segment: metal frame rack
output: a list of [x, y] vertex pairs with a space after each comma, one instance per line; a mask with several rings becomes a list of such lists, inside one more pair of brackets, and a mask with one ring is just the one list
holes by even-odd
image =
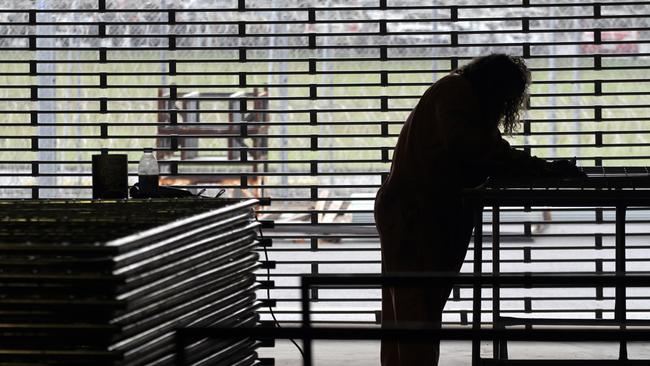
[[[180, 326], [253, 326], [260, 320], [256, 310], [264, 303], [257, 301], [255, 291], [261, 288], [253, 272], [262, 266], [255, 251], [260, 243], [257, 237], [261, 223], [255, 220], [253, 210], [258, 200], [174, 199], [170, 200], [81, 201], [32, 200], [26, 201], [0, 201], [0, 293], [0, 311], [3, 321], [0, 331], [0, 361], [10, 363], [36, 365], [164, 365], [173, 363], [173, 328]], [[232, 365], [255, 365], [255, 350], [259, 343], [248, 339], [227, 341], [198, 340], [190, 345], [193, 365], [221, 363]]]
[[[631, 207], [650, 207], [650, 179], [648, 167], [619, 168], [585, 168], [588, 177], [573, 179], [546, 179], [494, 180], [479, 188], [465, 191], [465, 199], [476, 208], [474, 216], [475, 225], [474, 234], [473, 269], [475, 274], [483, 273], [483, 206], [492, 206], [491, 260], [492, 264], [491, 275], [500, 276], [500, 211], [501, 207], [615, 207], [615, 273], [627, 274], [626, 261], [626, 210]], [[618, 283], [615, 287], [615, 315], [613, 320], [597, 319], [542, 319], [502, 317], [500, 311], [500, 287], [496, 284], [492, 289], [492, 321], [495, 326], [503, 327], [507, 325], [526, 325], [530, 327], [538, 325], [574, 325], [578, 324], [603, 325], [618, 324], [624, 330], [627, 324], [648, 325], [650, 321], [637, 320], [628, 323], [626, 307], [627, 299], [625, 283]], [[480, 329], [482, 320], [482, 304], [479, 286], [473, 286], [473, 328]], [[507, 343], [498, 340], [493, 343], [493, 361], [508, 360]], [[474, 364], [480, 364], [480, 344], [478, 340], [473, 340], [473, 350]], [[619, 350], [619, 361], [628, 361], [627, 347], [625, 342], [621, 342]], [[567, 277], [576, 274], [566, 272]], [[597, 274], [603, 274], [602, 268]]]

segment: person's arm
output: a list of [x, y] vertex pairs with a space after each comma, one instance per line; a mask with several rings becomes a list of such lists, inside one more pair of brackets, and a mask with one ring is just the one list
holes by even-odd
[[508, 142], [497, 133], [497, 139], [495, 143], [495, 147], [490, 157], [489, 168], [489, 175], [493, 177], [536, 177], [545, 175], [548, 168], [548, 162], [535, 156], [531, 156], [528, 152], [512, 148]]
[[563, 160], [550, 162], [529, 154], [524, 151], [512, 148], [496, 128], [489, 128], [480, 118], [478, 101], [466, 82], [460, 79], [449, 81], [439, 98], [434, 102], [434, 106], [440, 130], [443, 136], [443, 144], [451, 159], [463, 169], [473, 170], [482, 175], [496, 177], [575, 177], [584, 175], [571, 161]]
[[497, 137], [492, 151], [486, 154], [486, 158], [478, 161], [479, 164], [485, 164], [485, 169], [488, 176], [498, 178], [536, 178], [585, 177], [585, 175], [576, 165], [574, 160], [561, 159], [557, 160], [549, 161], [530, 154], [525, 151], [512, 148], [508, 142], [502, 138], [498, 130], [496, 133]]

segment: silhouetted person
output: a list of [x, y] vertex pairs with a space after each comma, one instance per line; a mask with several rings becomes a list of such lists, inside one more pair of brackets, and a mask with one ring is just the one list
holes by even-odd
[[[520, 111], [526, 99], [531, 74], [521, 58], [500, 54], [493, 54], [478, 58], [439, 80], [426, 90], [404, 124], [395, 147], [390, 174], [378, 192], [375, 205], [375, 216], [381, 243], [383, 273], [444, 271], [459, 272], [467, 251], [473, 227], [472, 208], [464, 207], [461, 197], [461, 189], [480, 185], [490, 176], [537, 176], [582, 175], [570, 161], [548, 162], [511, 147], [501, 136], [499, 126], [509, 135], [518, 125]], [[451, 291], [451, 287], [415, 288], [392, 286], [383, 289], [382, 308], [382, 324], [409, 322], [425, 322], [431, 325], [440, 323], [444, 306]], [[383, 341], [381, 347], [382, 366], [402, 366], [437, 365], [439, 354], [439, 341], [407, 342]]]

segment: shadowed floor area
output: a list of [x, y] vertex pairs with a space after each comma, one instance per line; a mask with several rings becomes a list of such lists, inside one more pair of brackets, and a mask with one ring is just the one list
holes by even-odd
[[[532, 342], [530, 343], [514, 343], [509, 346], [510, 356], [514, 359], [617, 359], [618, 344], [611, 343], [548, 343]], [[324, 341], [314, 343], [314, 364], [318, 366], [380, 366], [379, 359], [379, 343], [370, 341]], [[468, 366], [471, 362], [471, 342], [442, 342], [441, 349], [440, 366]], [[275, 357], [276, 365], [291, 366], [302, 366], [300, 355], [294, 345], [287, 341], [277, 341], [275, 349], [259, 349], [260, 357]], [[650, 343], [632, 343], [628, 345], [630, 359], [650, 359]], [[488, 342], [482, 345], [482, 357], [489, 357], [491, 353], [491, 346]]]

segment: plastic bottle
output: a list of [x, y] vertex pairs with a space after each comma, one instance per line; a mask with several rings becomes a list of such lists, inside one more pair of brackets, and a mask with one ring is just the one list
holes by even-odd
[[159, 167], [156, 158], [154, 157], [152, 148], [145, 148], [142, 156], [139, 162], [138, 169], [138, 181], [140, 190], [144, 192], [150, 192], [158, 190], [159, 174]]

